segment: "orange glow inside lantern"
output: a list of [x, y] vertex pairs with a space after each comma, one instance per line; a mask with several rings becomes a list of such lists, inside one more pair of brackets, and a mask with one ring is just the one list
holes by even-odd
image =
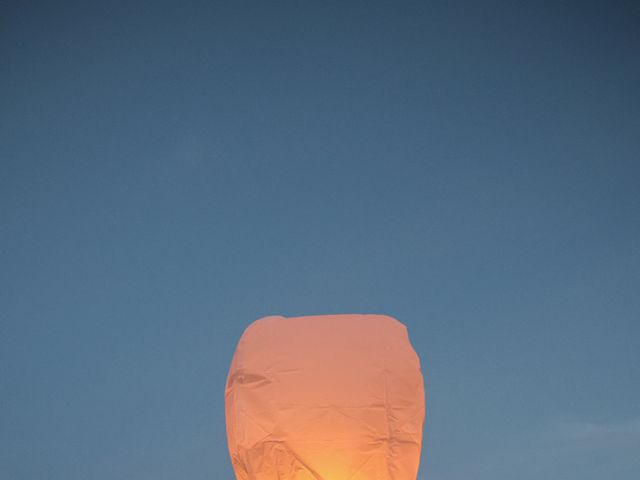
[[328, 315], [289, 318], [273, 316], [257, 320], [246, 329], [239, 342], [230, 367], [225, 393], [225, 407], [229, 451], [237, 480], [415, 480], [418, 468], [425, 411], [423, 380], [418, 356], [410, 344], [406, 327], [391, 317], [380, 315]]

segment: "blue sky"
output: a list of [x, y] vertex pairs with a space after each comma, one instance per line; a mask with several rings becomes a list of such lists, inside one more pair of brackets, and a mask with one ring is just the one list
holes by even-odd
[[386, 313], [404, 321], [423, 363], [427, 393], [427, 419], [420, 479], [637, 479], [640, 474], [640, 93], [640, 12], [636, 2], [342, 2], [4, 2], [0, 14], [0, 477], [10, 479], [232, 479], [224, 430], [223, 387], [235, 343], [251, 320], [271, 314]]

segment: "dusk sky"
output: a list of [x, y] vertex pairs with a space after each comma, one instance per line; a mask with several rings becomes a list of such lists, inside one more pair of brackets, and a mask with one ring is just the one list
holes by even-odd
[[234, 479], [225, 439], [224, 386], [233, 351], [244, 329], [257, 317], [345, 313], [390, 314], [406, 324], [423, 368], [427, 401], [425, 436], [419, 480], [637, 480], [640, 476], [640, 4], [636, 1], [506, 2], [130, 1], [113, 2], [3, 2], [0, 6], [0, 479], [101, 480]]

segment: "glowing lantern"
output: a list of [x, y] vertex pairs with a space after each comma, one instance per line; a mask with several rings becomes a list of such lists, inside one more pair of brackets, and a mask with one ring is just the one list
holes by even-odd
[[230, 368], [225, 394], [228, 445], [237, 480], [415, 480], [418, 468], [425, 410], [423, 382], [419, 360], [409, 341], [405, 326], [391, 317], [379, 315], [331, 315], [288, 318], [273, 316], [259, 319], [247, 328], [239, 342]]

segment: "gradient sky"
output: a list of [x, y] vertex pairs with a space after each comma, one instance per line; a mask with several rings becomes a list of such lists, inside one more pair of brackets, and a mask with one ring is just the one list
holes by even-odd
[[232, 479], [224, 427], [223, 388], [235, 343], [251, 320], [270, 314], [385, 313], [404, 321], [424, 366], [428, 406], [420, 480], [588, 480], [640, 478], [640, 15], [638, 2], [582, 2], [212, 2], [3, 2], [0, 11], [0, 471], [1, 479], [96, 480]]

